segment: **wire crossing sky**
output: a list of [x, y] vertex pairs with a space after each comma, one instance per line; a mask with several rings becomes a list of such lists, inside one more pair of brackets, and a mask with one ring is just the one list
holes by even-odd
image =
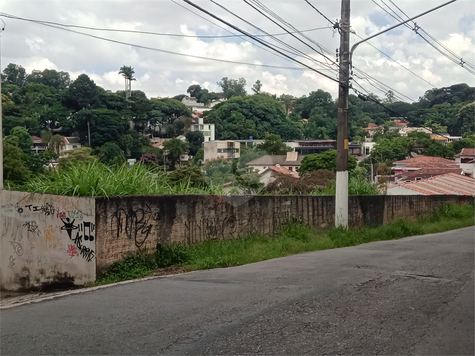
[[[262, 0], [197, 2], [221, 19], [252, 35], [247, 36], [197, 11], [182, 1], [170, 1], [122, 0], [112, 7], [110, 1], [96, 0], [93, 7], [90, 2], [71, 0], [67, 2], [16, 0], [2, 4], [2, 12], [30, 21], [22, 21], [0, 15], [7, 24], [2, 36], [2, 69], [9, 63], [20, 64], [28, 70], [50, 68], [70, 72], [73, 78], [85, 72], [99, 85], [113, 91], [122, 89], [123, 79], [117, 72], [122, 65], [129, 65], [135, 68], [137, 80], [133, 88], [142, 90], [150, 97], [164, 97], [185, 93], [189, 85], [197, 83], [211, 90], [218, 90], [216, 82], [226, 76], [232, 78], [245, 77], [249, 89], [257, 79], [263, 84], [262, 90], [279, 95], [283, 93], [300, 96], [321, 88], [336, 97], [338, 85], [335, 81], [339, 67], [336, 51], [339, 45], [338, 23], [340, 11], [340, 1], [304, 0]], [[475, 86], [474, 75], [475, 10], [470, 0], [459, 0], [440, 12], [436, 11], [417, 20], [418, 32], [402, 27], [372, 40], [366, 45], [359, 47], [353, 59], [354, 77], [364, 89], [381, 97], [391, 89], [399, 100], [410, 101], [417, 99], [430, 89], [461, 83]], [[354, 0], [351, 14], [352, 42], [356, 41], [357, 36], [366, 37], [410, 16], [420, 13], [438, 4], [419, 1], [401, 0], [377, 0], [378, 7], [372, 0], [359, 0], [356, 7]], [[416, 24], [408, 23], [413, 29]]]

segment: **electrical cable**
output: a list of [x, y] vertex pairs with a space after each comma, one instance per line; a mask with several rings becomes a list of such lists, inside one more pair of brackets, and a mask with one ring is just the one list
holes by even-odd
[[[420, 27], [418, 28], [421, 30], [429, 37], [440, 46], [443, 48], [448, 52], [454, 57], [457, 59], [460, 58], [459, 56], [434, 37], [422, 28]], [[409, 19], [409, 17], [394, 1], [390, 0], [389, 0], [397, 9]], [[465, 64], [474, 69], [475, 69], [475, 66], [467, 62], [462, 60]], [[416, 26], [416, 22], [412, 21], [415, 26]]]
[[[466, 62], [462, 59], [458, 57], [455, 57], [445, 52], [439, 48], [431, 42], [420, 33], [418, 32], [419, 28], [427, 34], [424, 30], [417, 25], [413, 20], [414, 25], [414, 29], [408, 24], [403, 24], [408, 28], [415, 32], [418, 35], [428, 44], [432, 47], [442, 55], [451, 61], [455, 64], [459, 65], [470, 73], [475, 75], [475, 70], [472, 69], [473, 66], [469, 63], [469, 66], [463, 66]], [[398, 21], [404, 21], [404, 19], [399, 15], [382, 0], [381, 0], [385, 6], [389, 8], [390, 12], [374, 1], [376, 0], [372, 0], [375, 4], [392, 17]], [[395, 15], [391, 14], [392, 11]]]
[[[97, 39], [138, 48], [154, 51], [162, 53], [175, 55], [205, 60], [227, 63], [245, 65], [260, 67], [274, 68], [278, 69], [299, 70], [306, 70], [305, 68], [295, 67], [287, 67], [271, 65], [263, 64], [242, 62], [199, 56], [182, 53], [171, 51], [145, 46], [135, 44], [127, 42], [115, 40], [103, 37], [81, 32], [65, 28], [59, 26], [51, 25], [40, 22], [35, 22], [37, 24], [70, 32]], [[25, 20], [21, 18], [11, 17], [9, 18], [20, 20]]]
[[[108, 28], [102, 28], [86, 26], [71, 24], [67, 24], [50, 21], [38, 20], [30, 20], [33, 22], [41, 22], [47, 24], [70, 28], [74, 28], [83, 29], [94, 31], [113, 32], [125, 33], [142, 34], [160, 36], [176, 37], [193, 38], [207, 38], [212, 39], [225, 38], [239, 37], [243, 36], [238, 34], [226, 35], [191, 35], [171, 33], [162, 33], [150, 31], [131, 30]], [[309, 32], [331, 28], [327, 26], [324, 27], [301, 30], [298, 32]], [[272, 36], [283, 36], [289, 33], [285, 32], [281, 33], [272, 34]], [[269, 35], [253, 34], [253, 36], [260, 37], [265, 37]], [[0, 16], [8, 17], [7, 14], [1, 13], [0, 12]]]
[[[170, 0], [175, 4], [194, 14], [199, 17], [231, 34], [236, 35], [223, 26], [217, 24], [209, 19], [190, 9], [180, 4], [173, 0]], [[287, 61], [292, 62], [292, 61], [285, 57], [279, 55], [263, 47], [256, 43], [252, 42], [243, 35], [237, 35], [242, 39], [269, 53], [271, 53], [276, 56]], [[279, 39], [274, 38], [275, 40], [291, 49], [298, 50], [293, 47], [286, 44], [286, 43]], [[299, 57], [297, 53], [283, 49], [283, 48], [276, 46], [278, 48]], [[251, 24], [251, 26], [255, 27], [262, 32], [266, 32], [255, 26]], [[307, 59], [313, 60], [309, 55]], [[304, 57], [306, 55], [302, 52], [301, 52]], [[268, 36], [273, 36], [267, 33], [266, 33]]]
[[243, 33], [243, 34], [252, 38], [256, 41], [284, 56], [305, 67], [331, 80], [341, 84], [338, 80], [333, 78], [328, 75], [317, 70], [283, 53], [269, 45], [263, 42], [259, 39], [254, 37], [250, 34], [243, 30], [229, 23], [215, 15], [188, 0], [183, 0], [188, 4], [194, 7], [210, 16], [219, 21], [227, 25], [237, 31]]
[[[293, 25], [286, 21], [258, 0], [249, 0], [259, 7], [265, 12], [278, 21], [286, 25], [295, 31], [298, 31]], [[323, 53], [324, 51], [330, 52], [318, 43], [309, 37], [299, 32], [299, 33], [300, 35], [306, 39], [320, 48], [320, 52], [316, 50], [300, 39], [299, 39], [293, 35], [292, 36], [296, 38], [310, 48], [325, 58], [325, 60], [330, 62], [338, 67], [341, 67], [337, 63]], [[289, 31], [269, 18], [268, 16], [264, 15], [266, 17], [270, 20], [289, 33]], [[257, 11], [261, 12], [251, 5], [246, 0], [242, 0], [247, 4], [253, 7]]]
[[318, 13], [334, 26], [335, 26], [336, 22], [332, 21], [321, 12], [312, 4], [307, 0], [305, 0], [308, 5], [309, 5]]
[[[326, 64], [317, 60], [303, 52], [294, 47], [279, 39], [275, 38], [273, 39], [295, 52], [289, 52], [297, 56], [301, 56], [317, 64], [326, 66]], [[259, 27], [253, 24], [239, 16], [225, 7], [211, 0], [214, 4], [218, 6], [232, 15], [263, 33], [269, 34], [268, 33]], [[336, 69], [329, 67], [330, 70], [335, 70], [337, 73]], [[283, 48], [275, 46], [278, 48], [281, 49]], [[300, 53], [298, 54], [294, 53], [296, 52]]]
[[[379, 49], [368, 41], [367, 41], [363, 43], [367, 44], [375, 49], [385, 56], [389, 59], [408, 71], [420, 79], [433, 87], [435, 87], [435, 85], [431, 83], [414, 72], [407, 67], [402, 64], [398, 61], [394, 59], [390, 56], [381, 50]], [[361, 39], [363, 39], [364, 38], [355, 33], [355, 37], [356, 36]]]

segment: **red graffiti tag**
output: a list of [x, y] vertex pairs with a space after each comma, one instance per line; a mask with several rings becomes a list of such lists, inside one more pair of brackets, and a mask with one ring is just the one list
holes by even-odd
[[69, 254], [71, 258], [75, 256], [79, 256], [79, 254], [76, 246], [71, 244], [69, 244], [68, 247], [67, 253]]
[[57, 214], [57, 218], [65, 219], [66, 217], [66, 213], [64, 212], [58, 212]]

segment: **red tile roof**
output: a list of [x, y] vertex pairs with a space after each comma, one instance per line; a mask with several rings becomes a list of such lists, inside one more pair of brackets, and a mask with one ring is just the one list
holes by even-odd
[[[271, 170], [278, 173], [288, 175], [290, 175], [295, 178], [299, 178], [299, 176], [298, 172], [295, 172], [288, 169], [284, 167], [280, 166], [270, 166], [266, 171], [270, 169]], [[261, 173], [261, 174], [265, 172], [265, 171]]]
[[394, 164], [407, 164], [405, 165], [410, 164], [420, 163], [425, 162], [423, 163], [442, 164], [453, 164], [457, 163], [455, 161], [439, 157], [425, 156], [421, 155], [416, 157], [398, 161], [394, 162]]
[[463, 148], [460, 154], [460, 156], [464, 156], [475, 157], [475, 148]]
[[362, 129], [364, 130], [376, 130], [380, 127], [379, 126], [373, 123], [369, 123], [367, 127], [365, 128]]
[[460, 174], [452, 173], [442, 175], [439, 175], [426, 179], [404, 183], [398, 183], [388, 187], [388, 193], [389, 195], [392, 188], [401, 187], [421, 193], [424, 195], [462, 195], [475, 196], [475, 178], [468, 177]]

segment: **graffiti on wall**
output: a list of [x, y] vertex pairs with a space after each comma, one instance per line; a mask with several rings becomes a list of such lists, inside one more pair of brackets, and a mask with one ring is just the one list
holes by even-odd
[[116, 238], [118, 238], [124, 233], [129, 240], [134, 240], [135, 245], [138, 249], [142, 248], [149, 237], [153, 227], [160, 219], [159, 212], [153, 213], [150, 205], [147, 205], [143, 208], [138, 208], [126, 210], [127, 209], [118, 209], [112, 214], [111, 225], [112, 231], [115, 231]]
[[[70, 197], [62, 197], [43, 195], [34, 195], [22, 192], [6, 191], [2, 193], [1, 219], [2, 227], [1, 245], [3, 266], [8, 267], [13, 271], [9, 274], [2, 269], [2, 278], [18, 279], [18, 277], [11, 277], [13, 273], [21, 274], [23, 270], [28, 270], [28, 281], [34, 281], [33, 275], [42, 269], [44, 275], [56, 273], [67, 265], [81, 269], [84, 263], [94, 265], [95, 249], [95, 211], [94, 200], [81, 199]], [[92, 274], [82, 273], [87, 276]], [[78, 260], [74, 262], [73, 258]]]

